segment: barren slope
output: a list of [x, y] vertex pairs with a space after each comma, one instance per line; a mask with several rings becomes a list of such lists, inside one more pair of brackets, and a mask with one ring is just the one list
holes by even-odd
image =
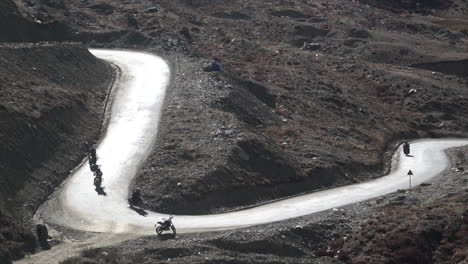
[[[435, 136], [466, 136], [468, 112], [466, 71], [460, 70], [459, 65], [465, 65], [467, 40], [467, 4], [465, 0], [447, 1], [372, 1], [238, 1], [183, 0], [171, 1], [106, 1], [50, 0], [16, 0], [24, 14], [48, 23], [57, 20], [74, 28], [76, 34], [61, 37], [101, 46], [138, 48], [164, 55], [173, 62], [174, 81], [168, 95], [157, 146], [144, 167], [136, 184], [142, 189], [148, 207], [158, 211], [181, 213], [198, 213], [223, 210], [324, 187], [364, 180], [378, 175], [384, 168], [382, 158], [393, 142], [408, 138]], [[425, 220], [420, 222], [416, 213], [411, 215], [416, 220], [392, 233], [392, 241], [386, 241], [381, 233], [369, 235], [358, 230], [375, 230], [375, 223], [367, 224], [365, 219], [372, 214], [361, 214], [363, 227], [358, 226], [350, 244], [334, 244], [330, 241], [350, 231], [346, 220], [340, 219], [341, 211], [331, 213], [330, 220], [317, 227], [313, 221], [294, 222], [281, 234], [281, 226], [275, 225], [270, 229], [258, 228], [253, 232], [221, 234], [219, 239], [208, 235], [202, 246], [197, 235], [171, 244], [155, 242], [151, 239], [135, 241], [136, 247], [130, 247], [120, 262], [166, 261], [175, 257], [179, 263], [206, 263], [250, 261], [278, 263], [296, 263], [311, 255], [310, 250], [320, 250], [314, 254], [334, 255], [341, 246], [354, 252], [346, 262], [393, 260], [384, 246], [409, 247], [423, 261], [430, 259], [441, 263], [462, 260], [464, 248], [456, 249], [450, 241], [461, 241], [464, 193], [443, 197], [447, 191], [454, 191], [467, 182], [458, 182], [435, 197], [445, 199], [440, 202], [412, 206], [413, 199], [402, 198], [399, 194], [390, 196], [390, 205], [377, 213], [381, 220], [388, 210], [397, 212], [381, 225], [394, 225], [410, 212], [421, 212], [424, 217], [433, 218], [429, 208], [450, 205], [462, 206], [437, 210], [434, 223], [456, 224], [452, 233], [433, 238]], [[213, 57], [217, 57], [226, 69], [225, 73], [205, 73], [200, 68]], [[431, 249], [405, 237], [407, 229], [429, 244]], [[354, 249], [367, 242], [374, 246], [362, 251]], [[395, 210], [393, 203], [406, 205]], [[394, 258], [408, 256], [406, 251]], [[304, 42], [314, 43], [302, 49]], [[142, 252], [140, 242], [147, 246]], [[297, 229], [298, 223], [307, 227]]]
[[[393, 142], [407, 138], [467, 134], [467, 80], [456, 71], [444, 70], [445, 74], [407, 67], [415, 64], [443, 62], [453, 66], [453, 61], [466, 59], [467, 29], [440, 22], [445, 14], [465, 15], [466, 1], [426, 1], [417, 6], [415, 1], [391, 1], [386, 6], [373, 1], [354, 2], [344, 1], [283, 1], [275, 4], [259, 1], [209, 1], [199, 0], [116, 2], [50, 1], [45, 5], [37, 1], [19, 1], [23, 12], [50, 20], [58, 20], [75, 28], [78, 32], [74, 38], [97, 45], [142, 48], [165, 55], [172, 60], [174, 69], [174, 84], [169, 93], [156, 149], [143, 168], [137, 184], [142, 190], [148, 207], [158, 211], [177, 213], [200, 213], [245, 205], [311, 190], [364, 180], [383, 173], [382, 158]], [[217, 57], [226, 69], [226, 73], [204, 73], [200, 68], [212, 57]], [[303, 48], [304, 42], [314, 44]]]
[[[73, 167], [84, 157], [89, 146], [88, 142], [95, 140], [98, 134], [102, 117], [103, 105], [113, 75], [110, 66], [92, 56], [83, 46], [75, 44], [11, 44], [0, 46], [0, 139], [2, 143], [0, 147], [0, 216], [2, 223], [0, 239], [0, 258], [6, 260], [22, 256], [24, 250], [34, 250], [35, 239], [29, 232], [29, 223], [35, 210], [62, 181]], [[29, 244], [24, 244], [25, 239]]]
[[[202, 1], [183, 1], [159, 4], [158, 21], [166, 32], [170, 26], [178, 28], [182, 37], [172, 49], [183, 47], [192, 52], [196, 51], [207, 57], [217, 57], [227, 70], [225, 74], [202, 72], [200, 63], [194, 59], [185, 59], [173, 66], [178, 71], [172, 93], [169, 97], [158, 145], [152, 158], [147, 162], [137, 183], [152, 209], [172, 213], [199, 213], [254, 203], [306, 191], [368, 179], [383, 173], [382, 159], [390, 144], [401, 139], [428, 136], [460, 135], [466, 133], [468, 112], [466, 81], [463, 76], [446, 75], [407, 67], [416, 63], [459, 60], [466, 58], [466, 34], [460, 31], [452, 31], [431, 23], [429, 18], [417, 15], [405, 17], [358, 3], [319, 1], [313, 4], [284, 2], [274, 5], [256, 1], [240, 3], [229, 1], [215, 4]], [[136, 15], [142, 28], [156, 34], [159, 30], [149, 28], [150, 14]], [[315, 42], [313, 50], [301, 49], [304, 42]]]

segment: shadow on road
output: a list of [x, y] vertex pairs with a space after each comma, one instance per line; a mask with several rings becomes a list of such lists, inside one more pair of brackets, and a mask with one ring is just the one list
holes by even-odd
[[140, 208], [132, 207], [129, 208], [133, 210], [134, 210], [134, 211], [143, 216], [145, 216], [149, 214], [144, 210]]
[[107, 196], [107, 193], [105, 192], [103, 187], [97, 186], [95, 189], [99, 196], [100, 195]]

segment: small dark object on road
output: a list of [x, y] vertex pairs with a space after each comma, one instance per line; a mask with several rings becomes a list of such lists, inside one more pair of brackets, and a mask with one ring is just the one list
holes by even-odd
[[407, 156], [410, 154], [410, 146], [408, 142], [404, 142], [403, 149], [404, 154]]
[[95, 187], [96, 192], [100, 195], [102, 195], [106, 196], [107, 194], [102, 186], [102, 176], [103, 174], [99, 167], [94, 171], [94, 181], [93, 183]]
[[102, 177], [96, 176], [94, 179], [94, 184], [96, 187], [100, 187], [102, 183]]
[[131, 207], [131, 209], [138, 213], [138, 214], [142, 216], [146, 216], [149, 214], [143, 209], [135, 207]]
[[97, 165], [97, 167], [94, 171], [93, 170], [94, 176], [102, 178], [103, 174], [99, 167]]
[[107, 196], [107, 194], [104, 190], [104, 188], [100, 186], [96, 186], [96, 187], [95, 189], [99, 196], [100, 195]]
[[90, 164], [90, 169], [94, 174], [98, 169], [99, 171], [99, 166], [96, 164]]
[[132, 194], [131, 198], [128, 200], [130, 205], [130, 208], [133, 208], [135, 206], [139, 206], [143, 203], [143, 199], [142, 199], [140, 190], [138, 189], [136, 189]]

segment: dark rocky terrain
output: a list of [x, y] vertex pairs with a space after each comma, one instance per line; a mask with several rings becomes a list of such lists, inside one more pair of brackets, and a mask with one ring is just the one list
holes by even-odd
[[89, 146], [88, 142], [94, 141], [98, 135], [103, 112], [104, 103], [113, 75], [111, 67], [91, 55], [84, 46], [76, 44], [16, 44], [0, 45], [0, 139], [1, 143], [0, 148], [0, 263], [8, 263], [11, 258], [16, 259], [24, 256], [24, 252], [35, 251], [35, 237], [30, 231], [30, 221], [37, 208], [83, 158]]
[[[460, 27], [466, 20], [466, 1], [440, 2], [392, 1], [387, 5], [375, 1], [359, 2], [328, 1], [302, 2], [284, 1], [274, 5], [268, 2], [248, 1], [181, 1], [93, 2], [63, 1], [63, 5], [19, 1], [25, 14], [67, 24], [77, 32], [74, 38], [99, 46], [122, 47], [145, 49], [166, 56], [173, 64], [174, 80], [167, 98], [158, 142], [153, 154], [143, 167], [136, 184], [142, 190], [148, 208], [162, 212], [196, 214], [230, 209], [308, 191], [361, 181], [381, 175], [385, 172], [384, 156], [394, 142], [410, 138], [466, 135], [468, 111], [465, 67], [467, 39], [466, 27]], [[225, 69], [223, 73], [205, 73], [201, 67], [213, 57], [220, 61]]]
[[[18, 10], [12, 1], [0, 2], [0, 40], [4, 42], [53, 40], [82, 42], [90, 46], [144, 49], [165, 56], [171, 63], [173, 75], [154, 152], [144, 165], [136, 182], [142, 190], [147, 208], [162, 212], [196, 214], [228, 210], [294, 194], [367, 180], [382, 175], [387, 169], [383, 159], [396, 143], [405, 139], [425, 137], [466, 136], [468, 129], [467, 49], [468, 25], [467, 1], [366, 0], [356, 1], [232, 1], [184, 0], [140, 1], [15, 0]], [[397, 193], [382, 200], [403, 199], [401, 207], [383, 202], [375, 211], [372, 202], [350, 207], [346, 214], [357, 217], [340, 217], [341, 210], [307, 218], [237, 232], [197, 235], [161, 243], [152, 238], [130, 242], [118, 251], [120, 263], [163, 261], [184, 255], [176, 261], [202, 263], [305, 263], [319, 255], [325, 255], [317, 263], [349, 262], [354, 263], [415, 263], [449, 263], [456, 252], [467, 250], [449, 244], [460, 238], [461, 218], [466, 210], [464, 183], [453, 190], [456, 194], [442, 193], [427, 201], [415, 191], [410, 193], [422, 204], [411, 205]], [[53, 140], [71, 137], [73, 131], [83, 137], [74, 144], [80, 144], [96, 135], [97, 130], [85, 135], [81, 127], [97, 127], [99, 102], [89, 102], [78, 95], [96, 84], [103, 89], [111, 71], [102, 65], [94, 64], [77, 68], [78, 75], [65, 75], [67, 81], [44, 78], [54, 86], [74, 88], [55, 95], [79, 105], [61, 118], [81, 116], [73, 130], [68, 123], [52, 131], [43, 131]], [[65, 177], [67, 172], [84, 154], [84, 145], [67, 148], [70, 159], [54, 162], [62, 169], [50, 179], [40, 179], [48, 187], [43, 193], [28, 196], [35, 201], [20, 214], [27, 220], [45, 195]], [[395, 212], [384, 225], [399, 221], [404, 213], [413, 212], [414, 224], [393, 231], [388, 241], [377, 233], [377, 223], [387, 211]], [[21, 169], [35, 168], [53, 171], [43, 162], [35, 163], [38, 156], [21, 157]], [[202, 67], [214, 57], [223, 64], [224, 72], [203, 72]], [[50, 101], [45, 100], [29, 105], [20, 105], [19, 110], [34, 115]], [[443, 220], [424, 222], [417, 217], [429, 213], [428, 206], [441, 208], [436, 212]], [[389, 253], [405, 248], [419, 259], [391, 259]], [[89, 78], [93, 83], [78, 85], [88, 67], [92, 72], [108, 76], [103, 79]], [[436, 225], [440, 222], [457, 226], [448, 233], [437, 235], [441, 230]], [[331, 243], [344, 233], [357, 233], [345, 243]], [[18, 71], [0, 84], [7, 87], [22, 74]], [[289, 236], [298, 224], [303, 225], [306, 235]], [[35, 99], [34, 83], [23, 87], [31, 90], [21, 94]], [[69, 69], [68, 65], [55, 69], [40, 67], [45, 77], [58, 69]], [[2, 120], [2, 124], [16, 131], [22, 124]], [[5, 142], [22, 142], [10, 131]], [[72, 53], [72, 57], [87, 58], [83, 64], [92, 61], [91, 57]], [[207, 260], [197, 253], [200, 249], [210, 252]], [[14, 208], [20, 208], [25, 201], [15, 198]], [[62, 65], [65, 61], [50, 61], [47, 65]], [[52, 156], [59, 157], [53, 150], [44, 149]], [[369, 237], [358, 230], [369, 230]], [[337, 259], [325, 257], [337, 254]], [[148, 248], [146, 252], [134, 248]]]
[[[269, 3], [224, 1], [216, 5], [206, 1], [173, 2], [159, 5], [162, 15], [158, 21], [162, 26], [170, 24], [172, 28], [178, 28], [185, 39], [178, 42], [183, 50], [196, 51], [206, 57], [215, 57], [223, 63], [227, 73], [204, 73], [188, 59], [176, 66], [177, 74], [164, 114], [163, 127], [154, 154], [144, 167], [136, 183], [143, 191], [150, 209], [172, 213], [205, 213], [245, 205], [306, 191], [364, 180], [382, 174], [385, 169], [382, 158], [392, 142], [407, 138], [466, 134], [467, 86], [465, 77], [423, 71], [409, 66], [415, 65], [421, 68], [434, 68], [441, 61], [452, 61], [466, 58], [466, 32], [450, 30], [430, 22], [437, 19], [418, 15], [401, 15], [381, 9], [371, 8], [358, 2], [344, 4], [340, 1], [317, 1], [313, 4], [285, 2], [273, 6]], [[136, 15], [141, 23], [140, 29], [145, 33], [145, 15]], [[316, 50], [302, 49], [304, 42], [313, 42]]]
[[0, 42], [35, 42], [43, 40], [45, 41], [58, 40], [63, 40], [65, 35], [68, 34], [69, 28], [63, 24], [59, 23], [56, 21], [48, 21], [45, 23], [39, 18], [31, 16], [32, 17], [25, 16], [19, 11], [14, 1], [8, 0], [0, 1], [0, 22], [1, 20], [0, 29]]

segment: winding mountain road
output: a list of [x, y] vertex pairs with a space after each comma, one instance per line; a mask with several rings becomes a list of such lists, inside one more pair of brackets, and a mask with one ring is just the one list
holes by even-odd
[[[134, 235], [154, 235], [154, 223], [166, 215], [150, 211], [147, 216], [142, 216], [128, 207], [128, 187], [154, 145], [165, 92], [170, 80], [170, 69], [164, 60], [151, 54], [129, 51], [103, 50], [91, 50], [94, 55], [117, 65], [121, 68], [122, 74], [116, 88], [107, 130], [97, 149], [98, 161], [104, 174], [103, 183], [108, 196], [99, 196], [94, 190], [92, 173], [87, 162], [76, 168], [69, 178], [37, 212], [36, 217], [46, 222], [84, 231], [111, 233], [130, 233]], [[278, 221], [310, 214], [350, 204], [391, 193], [399, 189], [405, 189], [409, 187], [407, 172], [411, 169], [415, 175], [411, 178], [414, 186], [429, 180], [446, 169], [448, 165], [448, 159], [444, 152], [446, 148], [456, 147], [468, 144], [468, 140], [454, 139], [446, 139], [440, 140], [428, 139], [411, 142], [411, 157], [406, 157], [399, 148], [393, 156], [391, 172], [386, 176], [368, 182], [335, 188], [294, 197], [243, 210], [220, 214], [194, 216], [174, 215], [174, 222], [179, 232], [213, 231], [238, 228]]]

